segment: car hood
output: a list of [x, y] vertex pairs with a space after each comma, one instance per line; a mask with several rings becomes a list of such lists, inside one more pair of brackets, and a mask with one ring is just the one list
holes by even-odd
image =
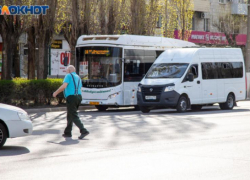
[[20, 112], [27, 114], [27, 112], [20, 108], [13, 106], [0, 103], [0, 110], [7, 110], [11, 111]]
[[178, 79], [148, 79], [144, 78], [141, 82], [142, 85], [162, 85], [175, 83], [177, 80]]

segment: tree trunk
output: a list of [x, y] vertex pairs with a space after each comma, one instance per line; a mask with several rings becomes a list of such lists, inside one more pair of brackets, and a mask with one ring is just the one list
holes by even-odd
[[28, 79], [35, 79], [35, 50], [36, 52], [35, 48], [36, 44], [35, 43], [35, 31], [34, 27], [30, 27], [32, 28], [29, 28], [27, 34], [28, 32]]
[[9, 33], [7, 36], [7, 32], [3, 32], [7, 30], [3, 29], [2, 37], [3, 41], [3, 51], [2, 68], [2, 75], [1, 79], [4, 80], [11, 80], [12, 78], [12, 72], [13, 58], [12, 43], [11, 36]]
[[[38, 64], [37, 71], [37, 79], [44, 79], [44, 73], [45, 63], [44, 64], [45, 57], [44, 59], [45, 53], [44, 47], [45, 45], [45, 35], [41, 34], [40, 34], [38, 42], [38, 61], [37, 66]], [[46, 34], [45, 31], [44, 34]]]
[[185, 11], [184, 0], [182, 0], [182, 7], [183, 5], [182, 14], [182, 18], [183, 22], [182, 27], [182, 40], [185, 40], [185, 30], [186, 32], [185, 25]]
[[107, 27], [108, 27], [108, 34], [112, 35], [113, 33], [114, 35], [115, 27], [115, 19], [114, 15], [115, 17], [114, 12], [114, 4], [113, 0], [112, 0], [109, 5], [109, 19]]
[[48, 74], [49, 62], [49, 47], [51, 34], [50, 33], [48, 29], [46, 32], [45, 40], [44, 43], [45, 43], [44, 46], [45, 50], [44, 48], [44, 79], [47, 79]]
[[70, 64], [76, 67], [76, 57], [75, 59], [76, 54], [75, 49], [75, 45], [73, 44], [70, 45], [71, 53], [71, 58], [70, 56], [71, 59]]
[[19, 50], [18, 41], [17, 39], [13, 45], [12, 43], [13, 49], [13, 55], [14, 57], [13, 56], [14, 64], [14, 77], [20, 77], [20, 57]]
[[167, 33], [168, 29], [168, 0], [165, 0], [165, 35], [163, 36], [168, 37], [168, 31]]

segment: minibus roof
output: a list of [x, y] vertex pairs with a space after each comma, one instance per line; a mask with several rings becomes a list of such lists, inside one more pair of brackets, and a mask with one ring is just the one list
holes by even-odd
[[109, 44], [114, 45], [133, 46], [154, 47], [176, 48], [189, 47], [199, 47], [193, 43], [181, 40], [174, 39], [170, 38], [159, 37], [149, 36], [129, 35], [83, 35], [78, 38], [77, 45], [78, 46], [89, 44]]
[[236, 61], [236, 62], [240, 61], [244, 61], [242, 52], [240, 48], [177, 48], [175, 49], [170, 49], [166, 50], [159, 56], [155, 62], [156, 63], [162, 63], [167, 61], [184, 62], [182, 63], [187, 62], [187, 63], [191, 62], [196, 55], [199, 55], [200, 62], [205, 61], [211, 61], [212, 58], [214, 62], [232, 61]]

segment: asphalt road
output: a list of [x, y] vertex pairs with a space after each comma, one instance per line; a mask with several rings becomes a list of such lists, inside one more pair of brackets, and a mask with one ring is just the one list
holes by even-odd
[[78, 140], [79, 130], [74, 126], [72, 139], [64, 139], [61, 135], [66, 124], [66, 112], [43, 113], [31, 114], [33, 121], [34, 131], [32, 136], [13, 139], [9, 139], [4, 147], [0, 152], [0, 180], [58, 180], [70, 179], [97, 180], [172, 180], [178, 179], [193, 180], [250, 180], [250, 101], [238, 103], [238, 107], [231, 111], [222, 111], [216, 106], [210, 107], [198, 112], [191, 111], [181, 115], [174, 110], [159, 110], [146, 114], [128, 109], [116, 110], [110, 110], [104, 113], [93, 111], [80, 112], [81, 119], [91, 134], [83, 140]]

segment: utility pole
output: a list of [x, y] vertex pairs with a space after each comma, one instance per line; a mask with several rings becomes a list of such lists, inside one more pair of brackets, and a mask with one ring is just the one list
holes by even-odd
[[248, 0], [247, 7], [248, 5], [248, 9], [247, 22], [248, 20], [247, 25], [247, 36], [246, 51], [246, 72], [250, 72], [250, 0]]

